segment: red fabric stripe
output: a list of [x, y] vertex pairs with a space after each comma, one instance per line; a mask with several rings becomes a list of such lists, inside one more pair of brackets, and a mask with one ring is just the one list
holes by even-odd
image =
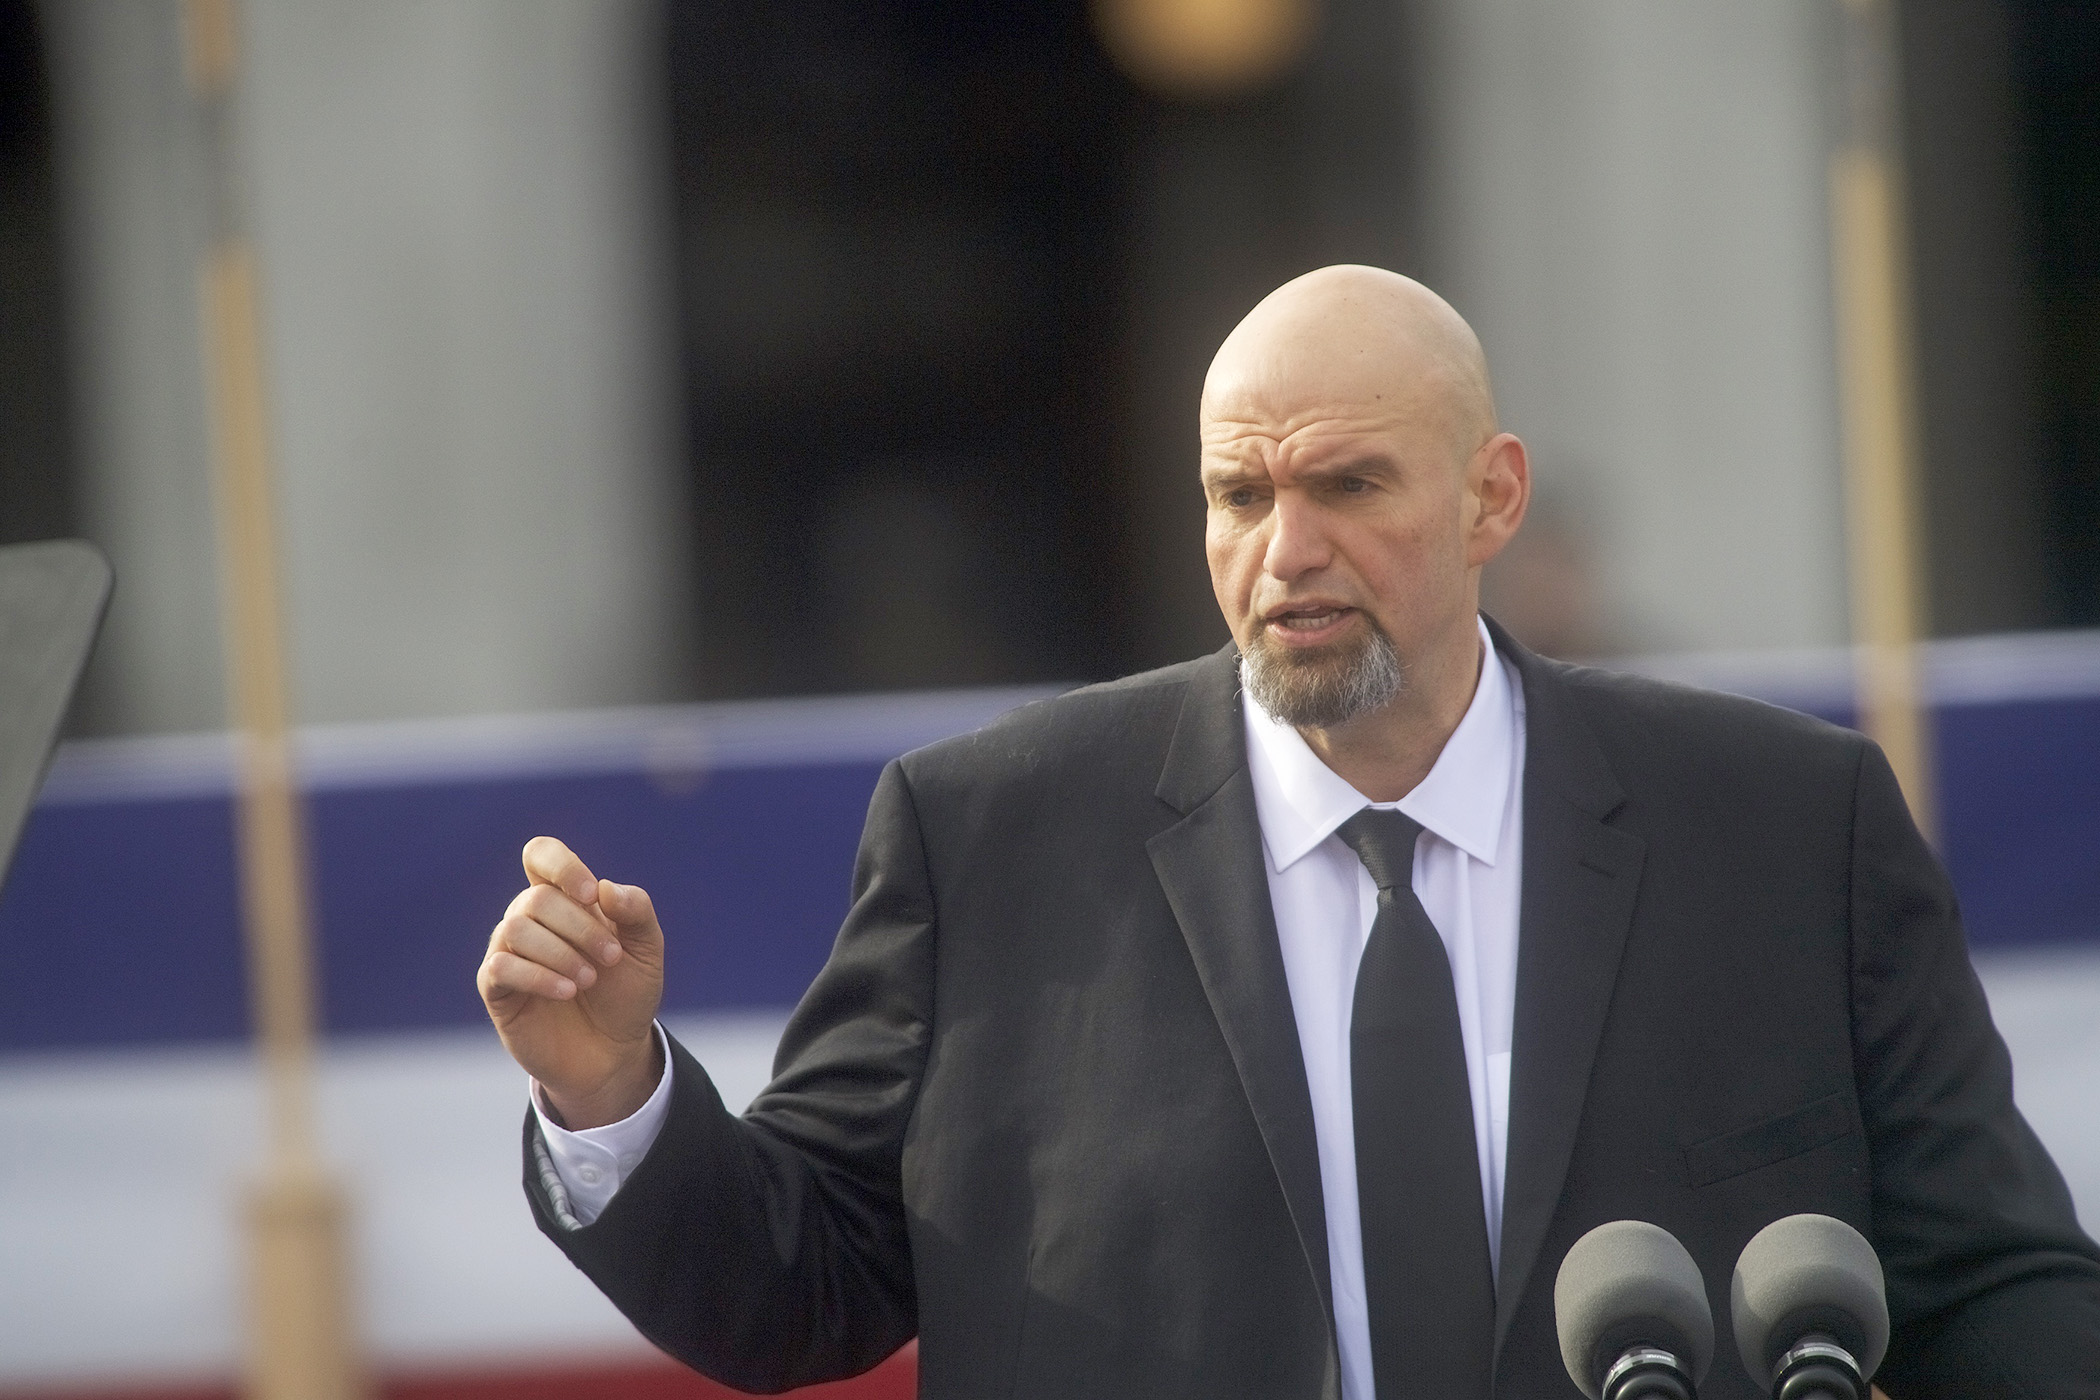
[[[669, 1362], [552, 1365], [529, 1368], [431, 1371], [382, 1377], [378, 1389], [380, 1400], [734, 1400], [742, 1394]], [[789, 1393], [804, 1400], [914, 1400], [917, 1378], [915, 1342], [867, 1374], [851, 1380], [812, 1387]], [[0, 1400], [241, 1400], [236, 1386], [158, 1386], [142, 1383], [115, 1387], [0, 1391]]]

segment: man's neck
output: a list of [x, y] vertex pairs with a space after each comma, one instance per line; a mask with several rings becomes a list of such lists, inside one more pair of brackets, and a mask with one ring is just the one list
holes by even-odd
[[1486, 654], [1475, 627], [1468, 635], [1471, 647], [1443, 664], [1413, 669], [1401, 694], [1383, 709], [1328, 729], [1303, 728], [1298, 731], [1308, 746], [1329, 768], [1372, 802], [1400, 801], [1427, 777], [1472, 702]]

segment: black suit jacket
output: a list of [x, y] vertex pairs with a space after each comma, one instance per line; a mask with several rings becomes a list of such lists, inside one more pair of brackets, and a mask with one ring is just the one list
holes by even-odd
[[[1331, 1397], [1339, 1394], [1326, 1241], [1311, 1109], [1266, 884], [1231, 651], [1040, 703], [890, 764], [876, 787], [835, 952], [789, 1023], [772, 1084], [741, 1119], [727, 1114], [701, 1068], [677, 1046], [672, 1113], [658, 1142], [595, 1224], [558, 1227], [528, 1150], [527, 1188], [542, 1226], [653, 1342], [728, 1385], [765, 1392], [863, 1371], [916, 1333], [925, 1397]], [[1554, 1343], [1551, 1285], [1566, 1247], [1595, 1224], [1632, 1216], [1674, 1231], [1705, 1270], [1721, 1340], [1705, 1396], [1754, 1395], [1728, 1337], [1727, 1290], [1737, 1252], [1772, 1218], [1812, 1210], [1850, 1221], [1881, 1251], [1895, 1333], [1881, 1382], [1895, 1397], [2100, 1394], [2100, 1256], [2077, 1225], [2062, 1179], [2011, 1103], [2009, 1062], [1968, 961], [1952, 895], [1878, 750], [1856, 734], [1761, 704], [1542, 661], [1496, 635], [1521, 670], [1527, 706], [1522, 905], [1496, 1340], [1498, 1397], [1574, 1396]]]

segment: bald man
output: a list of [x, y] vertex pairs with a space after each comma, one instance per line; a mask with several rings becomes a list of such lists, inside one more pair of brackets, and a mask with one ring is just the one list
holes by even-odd
[[[1811, 1210], [1866, 1231], [1886, 1265], [1894, 1337], [1881, 1383], [1895, 1397], [2100, 1394], [2100, 1254], [2078, 1228], [2061, 1179], [2011, 1103], [2009, 1065], [1966, 957], [1952, 896], [1878, 751], [1858, 735], [1754, 703], [1564, 666], [1528, 654], [1478, 614], [1479, 572], [1521, 525], [1530, 488], [1524, 445], [1499, 429], [1478, 341], [1440, 297], [1394, 273], [1348, 266], [1307, 274], [1264, 299], [1219, 349], [1200, 406], [1208, 564], [1234, 644], [1214, 656], [1058, 697], [888, 765], [873, 797], [839, 941], [783, 1037], [773, 1083], [741, 1118], [727, 1114], [701, 1066], [654, 1025], [666, 939], [642, 890], [602, 880], [558, 840], [527, 847], [528, 886], [494, 930], [479, 984], [504, 1042], [535, 1080], [525, 1183], [540, 1225], [659, 1346], [731, 1386], [764, 1392], [858, 1373], [917, 1335], [924, 1397], [1572, 1397], [1554, 1339], [1551, 1285], [1565, 1249], [1595, 1224], [1632, 1216], [1673, 1230], [1703, 1267], [1720, 1318], [1737, 1252], [1769, 1220]], [[1755, 1395], [1724, 1327], [1706, 1396]]]

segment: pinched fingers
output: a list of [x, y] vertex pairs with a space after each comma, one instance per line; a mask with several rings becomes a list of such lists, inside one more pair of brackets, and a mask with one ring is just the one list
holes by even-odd
[[535, 836], [523, 847], [522, 858], [525, 871], [531, 884], [556, 886], [579, 904], [590, 907], [598, 898], [598, 879], [578, 856], [560, 840], [546, 836]]
[[614, 922], [598, 907], [584, 907], [556, 885], [536, 884], [521, 892], [506, 910], [505, 921], [525, 921], [539, 926], [583, 955], [609, 967], [620, 958], [623, 951]]
[[492, 933], [478, 980], [486, 1001], [519, 994], [559, 1000], [569, 1000], [598, 981], [598, 964], [609, 966], [624, 955], [609, 919], [595, 909], [585, 909], [554, 885], [534, 885], [518, 895]]
[[652, 899], [642, 887], [606, 881], [601, 885], [600, 911], [612, 923], [622, 930], [645, 932], [659, 929]]
[[484, 959], [477, 979], [483, 998], [494, 1012], [503, 1001], [518, 995], [556, 1000], [570, 1000], [579, 993], [576, 982], [551, 968], [504, 948], [492, 947]]
[[572, 995], [576, 988], [589, 988], [597, 981], [598, 970], [576, 947], [538, 922], [525, 918], [508, 917], [498, 925], [491, 938], [490, 953], [505, 952], [550, 971], [574, 986], [560, 995]]

